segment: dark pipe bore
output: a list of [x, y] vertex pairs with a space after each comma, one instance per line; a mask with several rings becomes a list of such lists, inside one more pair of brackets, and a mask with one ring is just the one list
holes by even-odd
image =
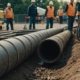
[[54, 41], [50, 40], [47, 40], [43, 41], [39, 46], [39, 50], [38, 48], [40, 58], [44, 61], [46, 62], [50, 62], [48, 63], [52, 62], [51, 63], [55, 61], [59, 55], [60, 51], [59, 45]]

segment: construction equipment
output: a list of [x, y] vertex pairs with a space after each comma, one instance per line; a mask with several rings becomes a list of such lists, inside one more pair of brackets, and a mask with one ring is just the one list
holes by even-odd
[[4, 11], [3, 4], [0, 4], [0, 30], [2, 30], [2, 26], [4, 23]]

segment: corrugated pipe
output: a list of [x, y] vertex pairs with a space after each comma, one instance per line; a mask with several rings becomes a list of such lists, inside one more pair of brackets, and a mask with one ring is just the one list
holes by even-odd
[[61, 33], [56, 35], [44, 40], [41, 42], [40, 43], [38, 47], [38, 54], [41, 60], [45, 62], [46, 63], [53, 63], [57, 61], [59, 59], [64, 48], [71, 36], [71, 32], [68, 30], [65, 31]]
[[62, 28], [50, 29], [37, 32], [32, 33], [27, 35], [20, 36], [13, 38], [7, 39], [0, 41], [0, 77], [5, 74], [11, 70], [26, 59], [31, 55], [34, 53], [37, 48], [38, 44], [43, 40], [54, 35], [63, 31], [65, 27]]

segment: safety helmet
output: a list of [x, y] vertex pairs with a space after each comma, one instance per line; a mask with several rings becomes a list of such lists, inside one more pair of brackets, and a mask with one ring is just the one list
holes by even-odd
[[51, 1], [50, 0], [49, 5], [53, 5], [53, 1]]
[[63, 6], [60, 6], [60, 10], [62, 7]]
[[12, 5], [9, 3], [7, 3], [8, 8], [10, 6]]
[[35, 0], [31, 0], [31, 2], [37, 2]]

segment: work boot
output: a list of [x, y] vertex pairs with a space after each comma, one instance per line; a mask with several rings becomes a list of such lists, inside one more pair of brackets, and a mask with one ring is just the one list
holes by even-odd
[[44, 66], [44, 62], [40, 60], [38, 63], [38, 65], [42, 66], [43, 64]]

